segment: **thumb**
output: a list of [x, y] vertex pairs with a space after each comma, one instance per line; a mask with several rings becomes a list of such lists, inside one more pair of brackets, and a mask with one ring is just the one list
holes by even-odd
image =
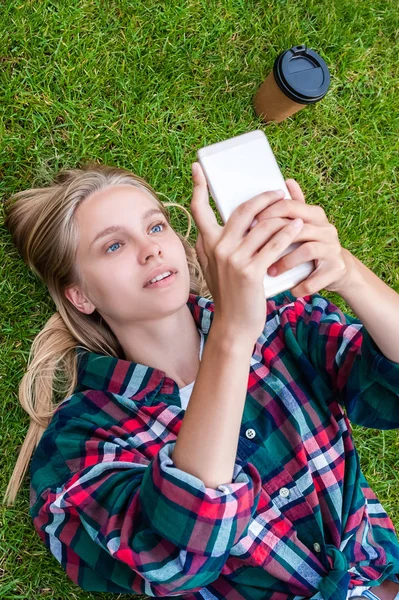
[[192, 215], [199, 230], [203, 235], [208, 235], [215, 230], [215, 225], [218, 229], [220, 227], [218, 223], [215, 215], [209, 203], [209, 193], [206, 179], [200, 164], [196, 162], [192, 164], [193, 190], [192, 200], [190, 206]]
[[293, 200], [298, 201], [302, 203], [306, 203], [304, 195], [301, 188], [298, 183], [294, 179], [290, 178], [285, 181], [287, 187], [291, 197]]
[[202, 269], [206, 269], [208, 262], [208, 260], [205, 253], [202, 236], [200, 232], [198, 232], [198, 235], [197, 240], [195, 245], [195, 249]]

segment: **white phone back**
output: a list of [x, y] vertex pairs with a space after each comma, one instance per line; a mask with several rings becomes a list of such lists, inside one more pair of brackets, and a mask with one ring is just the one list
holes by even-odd
[[[282, 175], [268, 141], [263, 131], [257, 130], [202, 148], [196, 153], [207, 180], [210, 193], [217, 207], [224, 225], [232, 213], [240, 204], [262, 192], [280, 189], [285, 190], [285, 198], [291, 198]], [[279, 293], [290, 289], [308, 277], [315, 267], [313, 260], [297, 266], [276, 277], [272, 277], [266, 274], [264, 278], [265, 297], [271, 297]], [[293, 243], [279, 256], [284, 256], [298, 247], [300, 243]]]

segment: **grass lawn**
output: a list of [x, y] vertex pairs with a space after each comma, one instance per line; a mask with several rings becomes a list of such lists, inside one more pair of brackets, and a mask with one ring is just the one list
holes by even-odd
[[[339, 231], [341, 243], [399, 293], [399, 213], [397, 191], [399, 82], [397, 54], [398, 13], [396, 0], [310, 0], [306, 2], [237, 0], [164, 0], [67, 0], [2, 0], [0, 11], [1, 67], [0, 142], [0, 192], [2, 201], [15, 191], [47, 183], [56, 170], [92, 159], [129, 168], [149, 181], [163, 199], [177, 201], [189, 208], [192, 188], [190, 166], [199, 147], [259, 128], [266, 132], [285, 177], [296, 177], [311, 204], [320, 204]], [[0, 484], [2, 496], [28, 425], [28, 417], [19, 406], [17, 392], [32, 341], [56, 308], [44, 287], [27, 269], [13, 247], [1, 216], [0, 343], [0, 432], [1, 460]], [[113, 599], [118, 595], [85, 593], [70, 581], [36, 535], [28, 514], [28, 483], [27, 479], [14, 508], [0, 508], [0, 598]], [[304, 109], [281, 124], [266, 125], [253, 113], [252, 98], [281, 50], [304, 43], [322, 54], [331, 72], [331, 89], [320, 103]], [[365, 475], [399, 531], [399, 431], [380, 431], [352, 426]], [[185, 234], [187, 227], [184, 212], [171, 208], [172, 223]], [[354, 314], [338, 295], [321, 292], [347, 312]]]

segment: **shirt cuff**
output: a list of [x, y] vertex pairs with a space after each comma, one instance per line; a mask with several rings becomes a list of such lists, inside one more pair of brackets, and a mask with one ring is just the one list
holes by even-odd
[[211, 557], [220, 557], [230, 550], [246, 532], [248, 526], [257, 508], [262, 486], [261, 478], [256, 468], [250, 463], [242, 463], [238, 458], [234, 467], [233, 482], [219, 485], [217, 489], [206, 487], [201, 479], [176, 467], [171, 457], [177, 441], [164, 444], [145, 471], [140, 489], [140, 500], [143, 512], [153, 528], [159, 535], [173, 543], [178, 547], [187, 551]]
[[362, 345], [362, 353], [366, 359], [366, 364], [370, 366], [372, 374], [376, 380], [383, 381], [385, 387], [389, 388], [394, 392], [399, 393], [399, 363], [392, 361], [383, 354], [367, 330], [363, 326], [362, 331], [363, 338]]

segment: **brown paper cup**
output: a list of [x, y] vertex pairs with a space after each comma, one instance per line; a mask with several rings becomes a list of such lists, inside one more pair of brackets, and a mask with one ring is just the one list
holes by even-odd
[[266, 79], [259, 88], [254, 98], [254, 107], [257, 115], [267, 122], [273, 121], [280, 122], [302, 109], [308, 104], [313, 104], [323, 98], [327, 91], [330, 83], [330, 77], [327, 65], [319, 54], [303, 45], [299, 45], [291, 48], [278, 55], [274, 62], [273, 68]]
[[274, 121], [278, 123], [295, 113], [306, 106], [306, 104], [297, 103], [285, 95], [276, 83], [273, 71], [271, 71], [266, 79], [259, 88], [254, 98], [254, 106], [256, 114], [266, 122]]

